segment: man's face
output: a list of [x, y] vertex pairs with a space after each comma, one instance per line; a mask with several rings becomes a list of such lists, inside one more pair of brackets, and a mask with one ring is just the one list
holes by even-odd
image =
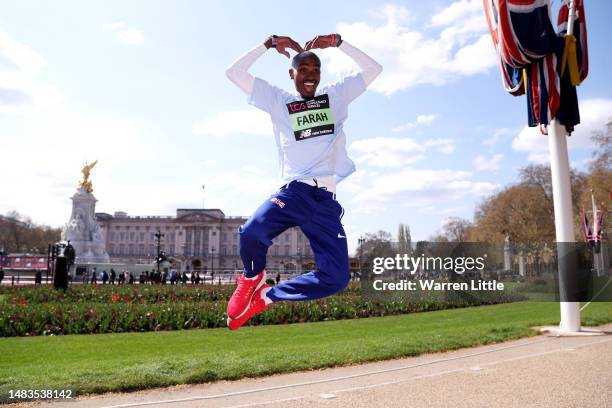
[[296, 89], [304, 98], [310, 98], [314, 97], [318, 85], [320, 81], [320, 62], [315, 58], [311, 57], [309, 58], [305, 58], [299, 62], [297, 69], [292, 67], [289, 71], [291, 79], [294, 81]]

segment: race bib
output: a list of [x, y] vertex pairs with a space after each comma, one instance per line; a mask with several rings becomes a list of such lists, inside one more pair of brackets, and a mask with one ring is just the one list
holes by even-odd
[[286, 105], [288, 110], [291, 124], [296, 141], [300, 141], [311, 138], [330, 134], [334, 133], [334, 122], [329, 102], [328, 94], [324, 94], [307, 101], [299, 101], [290, 103]]

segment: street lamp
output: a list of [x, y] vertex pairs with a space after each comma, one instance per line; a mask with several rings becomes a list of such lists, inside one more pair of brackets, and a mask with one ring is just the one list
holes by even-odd
[[298, 247], [297, 251], [298, 253], [299, 263], [298, 274], [301, 274], [302, 272], [302, 254], [301, 247]]
[[211, 273], [213, 277], [214, 275], [214, 258], [215, 248], [213, 245], [211, 248]]
[[185, 273], [186, 253], [187, 242], [183, 242], [181, 245], [181, 252], [180, 250], [181, 258], [181, 273]]
[[362, 236], [360, 236], [359, 240], [358, 238], [359, 256], [358, 255], [359, 263], [359, 274], [361, 278], [362, 272], [362, 261], [363, 251], [363, 247], [366, 241], [366, 239]]
[[160, 271], [161, 263], [163, 259], [161, 251], [161, 238], [165, 236], [161, 232], [159, 228], [156, 234], [154, 234], [157, 242], [157, 256], [156, 260], [157, 264], [157, 270], [158, 278], [161, 279], [161, 273]]
[[4, 277], [4, 273], [3, 269], [5, 260], [4, 261], [6, 254], [4, 247], [0, 247], [0, 273], [1, 275], [0, 280], [0, 284]]

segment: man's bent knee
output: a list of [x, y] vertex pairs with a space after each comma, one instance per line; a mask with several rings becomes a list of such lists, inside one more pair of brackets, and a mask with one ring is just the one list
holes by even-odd
[[240, 245], [241, 249], [250, 247], [256, 245], [270, 246], [265, 243], [266, 240], [262, 233], [257, 231], [257, 228], [252, 225], [247, 223], [239, 228]]
[[345, 272], [344, 270], [343, 273], [338, 275], [332, 280], [321, 280], [324, 284], [326, 288], [326, 292], [328, 292], [327, 296], [335, 294], [341, 291], [347, 287], [350, 279], [348, 268]]

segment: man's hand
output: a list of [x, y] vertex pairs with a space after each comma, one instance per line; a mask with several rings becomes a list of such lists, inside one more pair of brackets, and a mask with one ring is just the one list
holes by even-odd
[[315, 49], [317, 48], [322, 49], [330, 47], [334, 47], [339, 46], [342, 41], [339, 34], [332, 34], [328, 35], [319, 35], [315, 37], [309, 41], [305, 44], [305, 50]]
[[269, 49], [273, 47], [281, 54], [285, 55], [288, 58], [290, 58], [290, 53], [285, 49], [292, 49], [298, 53], [303, 51], [302, 46], [290, 37], [286, 36], [270, 36], [263, 44]]

